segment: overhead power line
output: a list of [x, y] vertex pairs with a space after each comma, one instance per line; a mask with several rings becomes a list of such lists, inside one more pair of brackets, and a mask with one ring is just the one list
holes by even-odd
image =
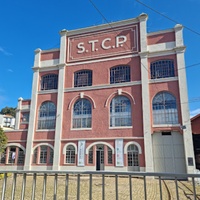
[[[136, 0], [137, 2], [151, 10], [156, 13], [160, 15], [173, 22], [177, 24], [181, 24], [179, 22], [171, 18], [164, 14], [163, 14], [160, 12], [151, 7], [144, 3], [139, 0]], [[182, 24], [184, 28], [185, 28], [194, 33], [200, 36], [200, 33], [194, 30], [189, 27]]]

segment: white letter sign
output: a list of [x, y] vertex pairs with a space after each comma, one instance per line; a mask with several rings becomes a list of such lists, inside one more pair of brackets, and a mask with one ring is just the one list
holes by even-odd
[[124, 166], [123, 155], [124, 157], [123, 148], [123, 139], [116, 139], [115, 142], [115, 150], [116, 162], [116, 166]]
[[85, 140], [80, 140], [82, 141], [78, 141], [78, 166], [84, 166], [85, 165], [84, 160], [85, 162]]

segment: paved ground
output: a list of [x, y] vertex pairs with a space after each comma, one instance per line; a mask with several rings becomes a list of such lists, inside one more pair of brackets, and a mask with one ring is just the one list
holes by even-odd
[[[118, 194], [118, 200], [130, 200], [130, 194], [132, 191], [132, 200], [140, 200], [145, 199], [144, 186], [144, 180], [140, 178], [132, 178], [131, 181], [132, 186], [132, 190], [130, 191], [129, 182], [129, 177], [122, 177], [118, 178], [118, 185], [117, 189], [118, 193], [116, 191], [116, 181], [115, 177], [105, 177], [105, 200], [115, 200]], [[146, 182], [147, 200], [161, 200], [160, 193], [159, 183], [158, 179], [147, 179]], [[164, 183], [162, 180], [162, 199], [166, 200], [170, 199], [173, 200], [177, 199], [175, 183], [171, 180], [166, 180]], [[193, 188], [191, 182], [187, 181], [178, 182], [179, 199], [182, 200], [189, 199], [193, 199]], [[92, 182], [92, 200], [102, 200], [102, 178], [95, 176]], [[81, 175], [80, 182], [80, 200], [85, 200], [89, 199], [89, 178]], [[70, 176], [68, 184], [68, 199], [73, 200], [77, 199], [77, 176]], [[57, 195], [57, 199], [61, 200], [65, 200], [65, 185], [66, 181], [65, 176], [59, 176], [58, 179]], [[46, 195], [46, 199], [52, 200], [54, 195], [54, 176], [48, 176], [47, 179]], [[35, 199], [37, 200], [42, 199], [43, 183], [43, 177], [37, 177], [36, 186]], [[26, 182], [25, 200], [31, 199], [32, 193], [32, 183], [33, 177], [28, 175]], [[17, 180], [15, 192], [15, 200], [20, 200], [21, 196], [22, 180], [23, 180], [22, 176], [18, 176]], [[12, 185], [13, 181], [12, 177], [8, 177], [7, 184], [6, 195], [5, 200], [10, 200], [11, 198]], [[197, 195], [196, 199], [200, 199], [200, 187], [198, 184], [196, 187]], [[0, 184], [2, 184], [3, 180], [0, 180]]]

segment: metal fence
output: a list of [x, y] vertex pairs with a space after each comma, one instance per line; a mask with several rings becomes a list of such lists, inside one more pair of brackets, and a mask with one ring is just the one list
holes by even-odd
[[200, 199], [200, 174], [179, 174], [157, 173], [129, 172], [110, 172], [100, 171], [96, 172], [90, 171], [86, 172], [56, 171], [1, 171], [1, 175], [0, 184], [2, 184], [1, 197], [2, 200], [7, 200], [22, 199], [20, 200], [29, 199], [33, 200], [36, 199], [51, 199], [74, 200], [72, 199], [81, 200], [108, 200], [128, 200], [139, 199], [152, 200], [157, 199], [161, 200], [168, 199], [175, 199], [179, 200], [190, 199]]

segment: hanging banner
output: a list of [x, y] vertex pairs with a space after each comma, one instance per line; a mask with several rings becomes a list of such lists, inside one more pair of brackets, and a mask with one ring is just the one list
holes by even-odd
[[84, 160], [85, 162], [85, 140], [80, 140], [82, 141], [78, 141], [78, 166], [84, 166], [85, 164]]
[[123, 139], [118, 139], [116, 140], [115, 141], [115, 150], [116, 162], [116, 166], [124, 166], [124, 162], [123, 157], [124, 156], [123, 149]]

